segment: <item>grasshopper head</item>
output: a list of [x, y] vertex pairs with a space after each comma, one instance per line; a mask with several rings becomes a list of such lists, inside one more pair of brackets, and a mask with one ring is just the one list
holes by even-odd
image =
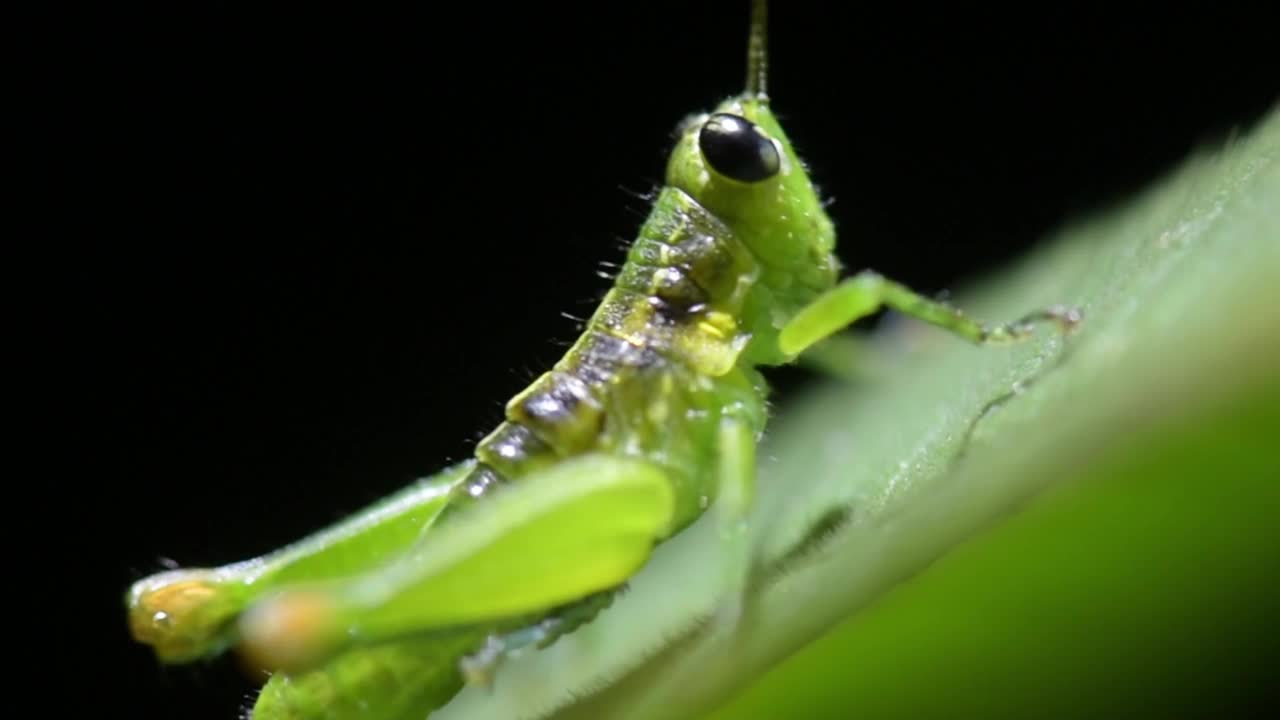
[[760, 264], [759, 293], [769, 296], [758, 304], [770, 308], [769, 314], [749, 319], [757, 335], [782, 326], [791, 315], [834, 284], [841, 265], [834, 254], [835, 230], [802, 164], [764, 98], [748, 94], [721, 102], [714, 112], [689, 117], [681, 127], [679, 140], [668, 163], [666, 183], [685, 192], [725, 223], [737, 239], [747, 247]]
[[836, 269], [834, 228], [802, 164], [767, 103], [763, 98], [743, 96], [723, 101], [712, 113], [692, 116], [683, 123], [678, 143], [667, 168], [667, 184], [680, 188], [721, 219], [754, 254], [779, 286], [797, 283], [820, 291], [830, 286]]

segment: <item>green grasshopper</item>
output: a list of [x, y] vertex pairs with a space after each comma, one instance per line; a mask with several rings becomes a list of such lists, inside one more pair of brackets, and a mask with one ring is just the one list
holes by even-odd
[[1080, 317], [1067, 308], [1042, 309], [1014, 323], [986, 325], [869, 271], [841, 281], [834, 226], [770, 107], [766, 90], [765, 1], [754, 0], [745, 92], [682, 122], [661, 191], [611, 288], [577, 342], [555, 366], [508, 402], [505, 421], [476, 446], [474, 456], [292, 546], [260, 558], [213, 569], [177, 569], [138, 581], [126, 596], [131, 631], [165, 662], [187, 662], [237, 647], [274, 674], [257, 699], [253, 719], [306, 718], [385, 720], [423, 717], [449, 701], [466, 683], [488, 683], [502, 659], [520, 650], [543, 647], [598, 615], [662, 542], [690, 525], [714, 505], [721, 536], [725, 618], [735, 620], [751, 573], [745, 521], [753, 504], [757, 445], [766, 425], [768, 387], [758, 368], [792, 363], [821, 341], [882, 308], [892, 308], [982, 345], [1028, 337], [1037, 322], [1050, 320], [1069, 330]]

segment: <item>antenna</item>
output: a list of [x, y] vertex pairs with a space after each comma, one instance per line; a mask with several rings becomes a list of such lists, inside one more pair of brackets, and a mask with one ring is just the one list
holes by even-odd
[[748, 46], [746, 94], [762, 102], [768, 102], [767, 87], [766, 36], [767, 28], [767, 0], [753, 0]]

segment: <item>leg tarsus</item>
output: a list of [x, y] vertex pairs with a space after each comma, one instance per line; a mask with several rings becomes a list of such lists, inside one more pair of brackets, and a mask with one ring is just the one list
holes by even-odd
[[613, 602], [614, 596], [623, 589], [625, 585], [616, 589], [595, 594], [561, 608], [548, 617], [531, 625], [508, 632], [490, 634], [482, 647], [459, 660], [459, 669], [466, 683], [488, 690], [492, 690], [494, 678], [502, 663], [530, 649], [544, 649], [560, 638], [593, 619]]
[[1019, 341], [1031, 335], [1036, 325], [1047, 322], [1051, 322], [1057, 325], [1061, 333], [1067, 334], [1075, 330], [1083, 318], [1082, 312], [1077, 308], [1060, 305], [1056, 305], [1034, 311], [1011, 323], [993, 326], [983, 325], [982, 335], [977, 340], [979, 344], [1010, 341]]
[[459, 669], [467, 685], [475, 685], [490, 692], [493, 688], [494, 678], [498, 670], [504, 661], [531, 646], [539, 648], [543, 647], [559, 635], [558, 629], [562, 622], [557, 616], [540, 621], [533, 625], [503, 634], [490, 634], [481, 648], [459, 660]]
[[497, 634], [492, 634], [487, 637], [483, 646], [474, 652], [463, 657], [459, 662], [459, 669], [467, 685], [476, 686], [488, 691], [492, 690], [494, 677], [506, 651], [502, 637]]

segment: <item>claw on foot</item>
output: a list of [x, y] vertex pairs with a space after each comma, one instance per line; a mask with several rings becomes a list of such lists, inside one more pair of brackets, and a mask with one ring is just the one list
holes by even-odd
[[1079, 308], [1062, 305], [1056, 305], [1030, 315], [1021, 322], [1025, 324], [1031, 324], [1038, 321], [1050, 321], [1056, 323], [1062, 332], [1067, 333], [1074, 331], [1083, 320], [1083, 313]]
[[1078, 308], [1061, 305], [1056, 305], [1051, 307], [1035, 311], [1012, 323], [996, 326], [984, 326], [979, 342], [1016, 342], [1031, 336], [1037, 324], [1044, 322], [1053, 322], [1063, 334], [1069, 334], [1075, 330], [1083, 320], [1083, 312]]
[[502, 639], [496, 635], [490, 635], [480, 649], [473, 653], [462, 658], [459, 662], [459, 669], [467, 685], [480, 687], [486, 691], [492, 691], [496, 672], [505, 654], [506, 647]]

